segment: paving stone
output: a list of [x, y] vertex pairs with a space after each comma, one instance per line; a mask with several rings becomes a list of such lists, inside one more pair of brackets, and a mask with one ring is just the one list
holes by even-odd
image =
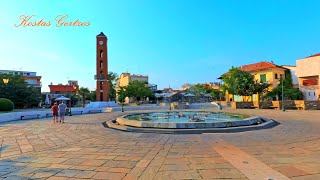
[[81, 163], [80, 165], [85, 166], [100, 166], [106, 162], [108, 161], [104, 160], [97, 160], [93, 159], [91, 160], [87, 160]]
[[92, 166], [82, 166], [78, 165], [76, 166], [71, 166], [69, 169], [84, 170], [91, 171], [96, 169], [98, 167]]
[[140, 167], [143, 168], [147, 167], [150, 162], [150, 160], [143, 160], [139, 161], [136, 165], [136, 167]]
[[69, 170], [64, 170], [56, 174], [56, 176], [69, 177], [73, 177], [82, 172], [83, 171], [78, 170], [74, 170], [68, 169]]
[[190, 167], [188, 165], [184, 164], [173, 164], [175, 165], [169, 164], [171, 165], [162, 165], [159, 171], [181, 171], [190, 170]]
[[61, 164], [70, 165], [78, 165], [86, 161], [86, 159], [69, 159], [65, 161]]
[[106, 155], [102, 155], [97, 157], [94, 159], [103, 160], [111, 160], [116, 158], [118, 156], [110, 156]]
[[53, 164], [49, 166], [46, 168], [53, 169], [67, 169], [71, 167], [72, 167], [72, 165], [58, 164]]
[[287, 177], [291, 177], [300, 176], [310, 175], [311, 173], [297, 168], [293, 166], [281, 166], [283, 167], [275, 168], [275, 169], [281, 173], [287, 176]]
[[48, 180], [66, 180], [70, 178], [66, 177], [60, 177], [56, 176], [52, 176], [47, 179]]
[[168, 179], [201, 179], [201, 177], [199, 173], [195, 171], [160, 171], [162, 172], [158, 172], [154, 178], [155, 180]]
[[77, 178], [88, 178], [88, 179], [93, 177], [97, 172], [91, 171], [83, 171], [81, 172], [74, 177]]
[[139, 178], [140, 180], [144, 180], [153, 179], [156, 175], [160, 167], [149, 167], [145, 169]]
[[169, 159], [165, 159], [163, 163], [164, 164], [189, 164], [189, 162], [187, 158], [171, 158]]
[[[320, 126], [320, 116], [319, 111], [289, 111], [283, 112], [271, 110], [228, 110], [224, 111], [269, 117], [278, 121], [280, 125], [270, 129], [235, 133], [178, 134], [163, 134], [122, 132], [104, 128], [101, 123], [108, 119], [112, 119], [121, 114], [121, 112], [104, 113], [98, 114], [67, 117], [66, 123], [53, 125], [51, 119], [45, 119], [15, 123], [2, 124], [0, 130], [0, 149], [0, 175], [6, 175], [12, 178], [26, 178], [47, 176], [56, 172], [51, 170], [76, 170], [80, 173], [78, 178], [75, 174], [72, 178], [79, 179], [82, 171], [88, 171], [89, 175], [83, 174], [83, 177], [89, 177], [92, 170], [95, 176], [104, 179], [103, 173], [125, 179], [148, 179], [166, 177], [176, 179], [182, 178], [195, 179], [218, 177], [224, 177], [238, 179], [247, 179], [242, 175], [252, 170], [248, 167], [252, 165], [263, 174], [263, 166], [270, 168], [268, 172], [276, 171], [293, 179], [319, 179], [320, 167], [320, 136], [319, 132]], [[238, 155], [234, 159], [230, 159], [215, 151], [215, 147], [221, 142], [234, 146], [246, 155]], [[62, 177], [56, 173], [48, 179], [60, 178], [65, 179], [71, 177]], [[227, 152], [233, 157], [232, 151]]]
[[116, 172], [123, 173], [127, 173], [132, 169], [124, 168], [120, 168], [114, 167], [116, 168], [110, 168], [106, 171], [111, 172]]
[[119, 180], [123, 178], [126, 174], [125, 173], [121, 173], [107, 172], [99, 172], [91, 178], [96, 179], [105, 179], [116, 180], [120, 179]]

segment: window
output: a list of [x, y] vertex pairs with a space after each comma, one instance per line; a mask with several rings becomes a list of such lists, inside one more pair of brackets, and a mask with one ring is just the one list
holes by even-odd
[[101, 69], [103, 65], [103, 61], [101, 59], [100, 63], [100, 67]]
[[266, 79], [266, 74], [261, 74], [260, 77], [260, 82], [264, 82], [263, 83], [267, 82]]
[[275, 79], [278, 79], [278, 74], [276, 73], [275, 75]]
[[103, 50], [100, 50], [100, 57], [104, 56], [103, 55]]
[[103, 92], [100, 92], [100, 101], [103, 101]]
[[285, 78], [283, 74], [280, 74], [280, 79]]
[[30, 74], [31, 73], [27, 73], [28, 77]]
[[308, 96], [310, 96], [310, 92], [308, 92]]
[[316, 93], [314, 91], [314, 96], [316, 96]]

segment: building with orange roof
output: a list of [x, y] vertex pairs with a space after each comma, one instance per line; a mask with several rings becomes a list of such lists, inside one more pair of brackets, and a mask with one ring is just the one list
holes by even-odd
[[215, 90], [220, 90], [220, 83], [218, 82], [207, 82], [203, 84], [205, 85], [203, 86], [211, 88]]
[[78, 90], [79, 86], [78, 87], [78, 83], [79, 82], [71, 80], [73, 81], [68, 81], [68, 84], [61, 84], [53, 85], [52, 83], [49, 85], [50, 93], [49, 93], [51, 98], [49, 99], [53, 100], [58, 97], [62, 95], [76, 94]]
[[[259, 81], [257, 82], [261, 82], [268, 83], [269, 85], [268, 89], [270, 92], [273, 88], [277, 87], [280, 82], [280, 79], [285, 76], [285, 71], [289, 69], [275, 64], [272, 62], [261, 61], [261, 62], [250, 64], [245, 65], [238, 67], [241, 70], [246, 71], [253, 75], [255, 80]], [[229, 94], [226, 91], [226, 97], [227, 101], [243, 101], [243, 97], [241, 96]], [[247, 97], [248, 101], [257, 101], [258, 99], [258, 95], [254, 95], [251, 97]]]

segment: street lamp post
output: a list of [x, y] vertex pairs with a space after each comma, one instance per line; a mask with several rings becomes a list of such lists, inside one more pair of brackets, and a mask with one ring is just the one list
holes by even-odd
[[[72, 116], [71, 105], [72, 107], [71, 98], [71, 93], [69, 93], [69, 99], [70, 97], [69, 103], [70, 109], [69, 116]], [[76, 85], [73, 85], [73, 88], [76, 92], [77, 86]]]
[[283, 87], [284, 89], [283, 84], [283, 79], [282, 82], [282, 110], [285, 111], [284, 104], [284, 94]]
[[123, 106], [124, 104], [124, 91], [122, 87], [122, 112], [124, 112]]
[[279, 84], [278, 82], [279, 86], [281, 82], [281, 87], [282, 85], [281, 90], [282, 95], [280, 96], [282, 96], [281, 101], [282, 105], [280, 106], [282, 106], [282, 110], [285, 111], [284, 104], [284, 90], [283, 92], [284, 88], [283, 83], [283, 79], [280, 79]]

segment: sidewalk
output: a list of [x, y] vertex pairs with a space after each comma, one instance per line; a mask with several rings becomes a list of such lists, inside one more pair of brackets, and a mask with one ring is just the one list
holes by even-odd
[[251, 179], [320, 179], [320, 111], [288, 111], [284, 112], [272, 110], [237, 110], [227, 109], [227, 111], [250, 114], [257, 116], [266, 116], [277, 120], [281, 124], [271, 129], [234, 133], [218, 133], [173, 135], [169, 134], [137, 133], [130, 133], [104, 128], [101, 123], [127, 113], [115, 112], [89, 115], [66, 117], [66, 124], [53, 124], [49, 118], [41, 121], [22, 121], [21, 123], [5, 124], [0, 124], [0, 178], [19, 179], [35, 179], [39, 178], [48, 179], [63, 179], [76, 178], [103, 179], [107, 177], [113, 179], [206, 179], [210, 178]]

